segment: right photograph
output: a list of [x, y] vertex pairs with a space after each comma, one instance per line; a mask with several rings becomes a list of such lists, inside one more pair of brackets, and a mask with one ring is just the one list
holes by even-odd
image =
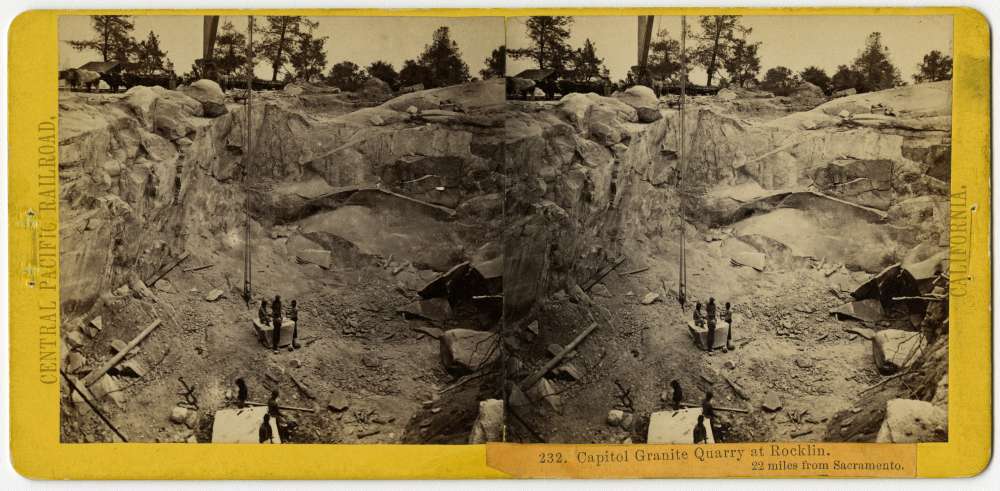
[[560, 16], [507, 18], [504, 171], [504, 387], [507, 441], [559, 443], [925, 442], [948, 441], [949, 255], [952, 247], [950, 222], [965, 223], [961, 191], [950, 189], [953, 18], [949, 16], [802, 16]]

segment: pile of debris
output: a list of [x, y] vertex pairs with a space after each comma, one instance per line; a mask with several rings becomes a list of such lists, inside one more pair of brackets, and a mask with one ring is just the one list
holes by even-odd
[[887, 268], [856, 289], [852, 294], [855, 300], [830, 311], [839, 318], [860, 321], [871, 328], [850, 328], [856, 332], [866, 330], [871, 340], [874, 363], [885, 378], [863, 390], [853, 410], [839, 412], [831, 421], [825, 439], [832, 441], [873, 441], [885, 443], [947, 441], [948, 294], [950, 281], [947, 250], [920, 261], [905, 261]]

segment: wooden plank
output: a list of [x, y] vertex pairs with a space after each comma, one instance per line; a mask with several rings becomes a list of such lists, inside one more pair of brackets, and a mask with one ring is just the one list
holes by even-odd
[[84, 386], [88, 387], [94, 383], [104, 375], [109, 370], [115, 366], [133, 349], [137, 346], [157, 327], [161, 324], [160, 318], [151, 323], [151, 324], [114, 356], [98, 369], [90, 373], [83, 381]]
[[[748, 414], [750, 411], [746, 409], [724, 407], [712, 405], [712, 409], [719, 411], [725, 411], [741, 413]], [[701, 404], [681, 403], [681, 406], [691, 408], [698, 408], [702, 407]]]
[[155, 274], [149, 279], [144, 283], [148, 286], [152, 287], [155, 283], [157, 281], [161, 279], [165, 276], [177, 266], [189, 257], [189, 254], [186, 250], [177, 260], [164, 270]]
[[100, 410], [98, 406], [98, 402], [94, 400], [87, 387], [81, 387], [76, 379], [70, 376], [64, 371], [60, 371], [61, 374], [71, 387], [71, 391], [75, 391], [79, 394], [81, 398], [98, 416], [121, 440], [126, 443], [129, 441]]
[[[278, 405], [280, 410], [288, 410], [305, 412], [314, 413], [315, 409], [297, 407], [287, 406], [282, 406]], [[267, 406], [267, 403], [262, 403], [250, 401], [246, 401], [246, 405], [255, 406]]]
[[542, 377], [562, 361], [561, 360], [586, 338], [590, 334], [598, 327], [596, 321], [580, 334], [571, 342], [563, 348], [561, 352], [548, 361], [544, 366], [525, 379], [520, 385], [522, 390], [526, 391], [536, 384]]
[[205, 265], [188, 268], [183, 269], [182, 272], [191, 272], [198, 271], [210, 268], [214, 266], [214, 264], [209, 264]]
[[588, 291], [595, 285], [599, 282], [612, 271], [624, 262], [626, 258], [622, 256], [609, 266], [595, 278], [588, 282], [586, 286], [582, 288], [584, 291]]
[[638, 268], [630, 271], [624, 272], [619, 272], [618, 274], [623, 277], [626, 276], [646, 271], [650, 269], [647, 265], [644, 267]]

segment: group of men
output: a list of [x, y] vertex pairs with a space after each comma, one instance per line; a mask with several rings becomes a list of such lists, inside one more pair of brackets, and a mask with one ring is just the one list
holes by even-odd
[[[276, 295], [269, 309], [268, 304], [266, 299], [262, 300], [258, 313], [260, 323], [265, 326], [269, 323], [273, 324], [272, 342], [273, 353], [277, 353], [280, 340], [280, 333], [284, 317], [280, 295]], [[288, 312], [288, 317], [293, 323], [293, 329], [291, 349], [298, 348], [297, 340], [298, 312], [297, 304], [296, 300], [292, 300]]]
[[[283, 428], [281, 421], [280, 407], [278, 402], [279, 392], [278, 388], [273, 388], [267, 404], [267, 413], [263, 416], [261, 424], [259, 428], [259, 443], [274, 443], [274, 437], [272, 428], [270, 423], [273, 418], [280, 432]], [[236, 379], [235, 383], [237, 387], [236, 403], [238, 408], [244, 408], [248, 405], [249, 391], [245, 381], [242, 377]], [[288, 436], [282, 434], [283, 438]]]
[[[702, 413], [698, 416], [696, 425], [693, 430], [693, 443], [707, 443], [707, 432], [704, 426], [705, 417], [711, 419], [715, 417], [715, 411], [712, 402], [713, 394], [711, 390], [707, 390], [703, 398], [701, 404]], [[683, 404], [683, 392], [679, 382], [677, 380], [673, 380], [669, 383], [672, 390], [672, 407], [675, 411], [680, 410]]]
[[[693, 314], [694, 322], [697, 327], [703, 327], [707, 324], [707, 350], [709, 354], [713, 353], [715, 338], [715, 333], [717, 322], [717, 311], [714, 297], [710, 297], [704, 313], [702, 311], [702, 306], [701, 302], [697, 302]], [[728, 352], [732, 340], [733, 328], [733, 320], [731, 306], [729, 302], [725, 302], [725, 307], [721, 314], [722, 320], [726, 322], [728, 327], [726, 343], [723, 347], [723, 352]]]

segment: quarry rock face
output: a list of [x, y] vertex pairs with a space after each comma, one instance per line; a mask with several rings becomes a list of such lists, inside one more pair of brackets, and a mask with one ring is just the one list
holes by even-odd
[[[941, 171], [950, 142], [950, 82], [936, 82], [826, 100], [817, 87], [803, 85], [795, 97], [815, 99], [810, 110], [775, 117], [761, 116], [744, 103], [770, 100], [741, 89], [721, 97], [691, 97], [686, 111], [685, 138], [686, 169], [679, 168], [679, 117], [676, 110], [662, 110], [662, 119], [644, 125], [635, 107], [657, 107], [640, 88], [608, 98], [592, 94], [567, 94], [553, 108], [526, 110], [513, 103], [505, 126], [506, 173], [511, 187], [506, 204], [505, 258], [509, 273], [505, 288], [509, 320], [528, 314], [538, 297], [588, 279], [618, 256], [625, 241], [649, 248], [674, 240], [662, 231], [677, 230], [682, 196], [676, 188], [678, 176], [686, 186], [706, 191], [700, 198], [684, 204], [691, 215], [729, 213], [761, 198], [760, 207], [746, 206], [737, 221], [753, 215], [752, 222], [736, 224], [738, 235], [755, 235], [751, 245], [771, 244], [767, 249], [751, 248], [765, 254], [784, 247], [789, 255], [782, 261], [793, 261], [796, 256], [824, 257], [875, 273], [919, 243], [933, 237], [936, 243], [947, 236], [948, 181]], [[836, 247], [806, 242], [778, 231], [795, 219], [823, 234], [841, 238]], [[878, 253], [859, 253], [858, 244], [871, 242]], [[892, 107], [895, 117], [870, 109], [879, 104]], [[836, 115], [846, 109], [854, 116], [847, 122]], [[776, 203], [787, 210], [771, 216]], [[834, 214], [846, 217], [837, 221], [822, 218]]]
[[[550, 328], [532, 318], [541, 302], [559, 290], [579, 308], [593, 302], [581, 287], [627, 252], [647, 253], [666, 263], [677, 262], [676, 233], [683, 225], [691, 242], [717, 251], [740, 274], [761, 274], [821, 257], [852, 270], [876, 273], [904, 258], [916, 288], [927, 286], [943, 243], [948, 243], [950, 138], [948, 82], [915, 85], [876, 93], [846, 95], [793, 115], [775, 109], [780, 101], [737, 88], [715, 97], [691, 97], [682, 136], [678, 111], [664, 107], [641, 86], [612, 97], [571, 93], [555, 103], [531, 106], [504, 102], [502, 79], [414, 92], [361, 108], [356, 97], [304, 88], [255, 95], [252, 148], [247, 146], [244, 107], [221, 98], [208, 83], [178, 91], [143, 86], [106, 98], [70, 93], [60, 95], [60, 168], [62, 305], [64, 318], [82, 318], [91, 309], [114, 301], [109, 292], [155, 298], [143, 281], [186, 250], [222, 260], [241, 255], [247, 196], [240, 179], [246, 169], [265, 188], [250, 192], [252, 230], [261, 247], [281, 258], [333, 270], [370, 258], [393, 258], [401, 287], [447, 277], [432, 301], [416, 301], [424, 315], [443, 321], [450, 278], [477, 274], [502, 279], [505, 321], [522, 325], [537, 336]], [[909, 363], [899, 355], [916, 342], [926, 375], [914, 397], [945, 403], [947, 351], [947, 331], [939, 319], [947, 309], [929, 314], [920, 332], [883, 330], [874, 336], [875, 362], [889, 372]], [[448, 370], [465, 374], [499, 357], [499, 337], [492, 331], [449, 329], [440, 335], [440, 357]], [[545, 378], [525, 395], [558, 412], [556, 383]], [[225, 304], [219, 283], [192, 296], [207, 308]], [[476, 440], [491, 438], [493, 406], [479, 410], [485, 421]], [[631, 294], [631, 303], [659, 302], [650, 285]], [[67, 330], [67, 344], [77, 348], [91, 342], [81, 331]], [[591, 290], [598, 303], [612, 294], [600, 283]], [[491, 265], [475, 251], [492, 242]], [[708, 225], [727, 228], [723, 239], [703, 229]], [[679, 138], [683, 138], [687, 166], [679, 165]], [[389, 98], [377, 81], [366, 92]], [[580, 378], [569, 370], [555, 371], [560, 380]], [[880, 103], [894, 114], [871, 110]], [[913, 253], [917, 241], [932, 244]], [[802, 98], [817, 96], [807, 86]], [[807, 238], [824, 237], [823, 245]]]
[[[81, 239], [61, 242], [62, 306], [66, 314], [86, 313], [100, 295], [126, 284], [130, 268], [146, 279], [165, 263], [189, 249], [205, 254], [226, 254], [241, 250], [245, 195], [240, 180], [245, 166], [254, 178], [272, 183], [271, 191], [252, 195], [255, 235], [274, 219], [296, 222], [308, 214], [325, 211], [324, 196], [332, 196], [331, 208], [361, 190], [380, 188], [379, 197], [357, 197], [352, 209], [372, 220], [403, 214], [384, 235], [372, 236], [369, 229], [315, 230], [309, 258], [325, 264], [325, 250], [338, 252], [337, 257], [363, 257], [367, 254], [411, 254], [420, 268], [448, 268], [500, 234], [498, 200], [501, 195], [503, 80], [490, 80], [405, 94], [375, 107], [357, 107], [354, 94], [306, 89], [297, 95], [279, 91], [254, 93], [253, 152], [246, 145], [246, 124], [243, 105], [225, 101], [214, 83], [203, 80], [175, 92], [158, 87], [135, 87], [118, 97], [65, 93], [60, 97], [60, 194], [63, 230]], [[406, 108], [439, 109], [459, 105], [471, 119], [451, 118], [441, 123], [413, 119]], [[384, 89], [384, 83], [372, 82], [374, 89]], [[449, 239], [443, 246], [436, 240], [441, 236]], [[377, 115], [381, 125], [371, 123]]]

